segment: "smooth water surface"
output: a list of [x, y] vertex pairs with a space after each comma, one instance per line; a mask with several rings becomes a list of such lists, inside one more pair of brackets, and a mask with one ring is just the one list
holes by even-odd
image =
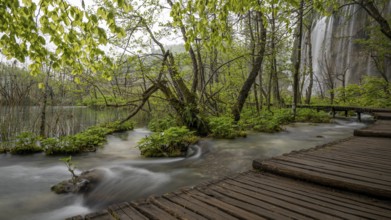
[[[46, 108], [45, 123], [46, 136], [51, 137], [55, 137], [74, 134], [82, 131], [91, 126], [105, 122], [119, 120], [124, 118], [129, 114], [130, 110], [127, 108], [105, 108], [101, 110], [86, 107], [68, 106], [50, 106]], [[38, 134], [40, 130], [41, 120], [41, 107], [37, 106], [0, 106], [0, 141], [9, 141], [22, 132], [32, 132]]]
[[1, 176], [0, 189], [0, 219], [27, 219], [31, 220], [52, 219], [60, 219], [101, 209], [113, 203], [123, 202], [172, 191], [184, 186], [194, 185], [206, 180], [215, 179], [222, 176], [245, 171], [251, 168], [252, 159], [266, 158], [297, 150], [309, 148], [335, 140], [351, 136], [353, 129], [360, 128], [366, 125], [352, 121], [337, 120], [332, 124], [318, 124], [298, 123], [287, 126], [285, 131], [274, 134], [255, 133], [249, 134], [247, 138], [240, 138], [233, 140], [225, 140], [205, 139], [195, 146], [186, 158], [154, 159], [146, 159], [139, 156], [139, 151], [136, 147], [137, 141], [151, 133], [147, 130], [140, 128], [133, 131], [110, 135], [104, 148], [96, 152], [73, 157], [74, 161], [79, 170], [100, 169], [105, 172], [105, 179], [89, 195], [58, 195], [50, 191], [51, 186], [65, 179], [69, 179], [70, 175], [65, 166], [57, 157], [47, 157], [41, 154], [29, 156], [22, 156], [0, 155], [0, 172]]

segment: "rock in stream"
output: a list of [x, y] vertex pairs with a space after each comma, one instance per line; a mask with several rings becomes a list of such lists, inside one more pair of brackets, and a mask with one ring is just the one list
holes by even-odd
[[90, 191], [94, 189], [98, 183], [99, 184], [102, 181], [105, 175], [104, 171], [96, 169], [91, 169], [93, 170], [84, 171], [73, 180], [74, 179], [65, 180], [51, 187], [52, 191], [58, 194], [71, 193], [85, 193]]

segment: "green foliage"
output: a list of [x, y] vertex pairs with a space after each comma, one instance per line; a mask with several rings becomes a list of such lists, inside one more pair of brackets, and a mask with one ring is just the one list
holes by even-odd
[[269, 133], [281, 131], [282, 129], [281, 125], [283, 124], [290, 123], [285, 119], [291, 115], [287, 113], [285, 109], [280, 109], [282, 110], [275, 110], [274, 112], [262, 111], [259, 115], [255, 116], [249, 111], [244, 111], [242, 115], [241, 119], [239, 122], [242, 126], [248, 129], [251, 129], [260, 132], [265, 132]]
[[160, 118], [154, 118], [148, 123], [148, 127], [151, 131], [156, 132], [161, 132], [171, 127], [177, 126], [177, 123], [175, 119], [171, 117], [167, 116], [166, 117]]
[[106, 141], [106, 135], [116, 132], [131, 130], [133, 129], [133, 123], [129, 121], [125, 122], [121, 124], [118, 120], [114, 122], [110, 122], [97, 126], [91, 127], [84, 131], [74, 135], [66, 136], [58, 138], [48, 138], [42, 141], [41, 143], [47, 155], [67, 155], [88, 152], [96, 151], [97, 147], [103, 145]]
[[104, 98], [102, 97], [93, 98], [89, 97], [83, 98], [83, 100], [78, 104], [84, 106], [99, 107], [104, 107], [108, 104], [115, 105], [125, 105], [127, 102], [124, 98], [120, 97], [108, 96]]
[[132, 130], [134, 129], [134, 123], [130, 121], [126, 121], [122, 123], [119, 121], [115, 121], [113, 122], [109, 122], [102, 125], [100, 126], [106, 128], [107, 128], [113, 131], [111, 132], [120, 132]]
[[[115, 18], [112, 12], [100, 7], [94, 15], [84, 8], [82, 9], [65, 1], [39, 1], [39, 4], [31, 0], [16, 1], [12, 0], [3, 0], [0, 5], [0, 25], [0, 31], [2, 35], [0, 39], [0, 52], [10, 59], [15, 58], [22, 62], [28, 57], [32, 62], [29, 67], [32, 74], [37, 76], [41, 71], [41, 67], [49, 59], [52, 64], [53, 68], [57, 69], [62, 66], [72, 66], [72, 74], [80, 74], [85, 66], [92, 70], [93, 72], [102, 71], [104, 75], [108, 75], [112, 63], [109, 57], [105, 56], [103, 50], [98, 46], [107, 44], [108, 38], [105, 30], [99, 26], [99, 22], [105, 22], [110, 32], [116, 34], [119, 38], [124, 37], [125, 33], [123, 29], [116, 25]], [[132, 10], [131, 6], [121, 0], [118, 0], [116, 5], [126, 11]], [[48, 48], [49, 42], [46, 42], [45, 36], [49, 36], [50, 42], [54, 48], [53, 52]], [[106, 0], [105, 2], [111, 3], [111, 1]], [[99, 58], [99, 62], [95, 61]]]
[[190, 131], [185, 127], [172, 127], [161, 132], [155, 133], [151, 135], [140, 140], [138, 144], [138, 148], [140, 149], [142, 155], [146, 157], [172, 157], [183, 156], [186, 152], [189, 146], [190, 145], [195, 143], [198, 141], [198, 137], [193, 134], [195, 133]]
[[77, 180], [78, 176], [75, 173], [76, 166], [74, 164], [72, 160], [72, 157], [70, 156], [68, 157], [59, 159], [61, 160], [59, 161], [63, 161], [67, 167], [68, 171], [71, 173], [72, 177], [72, 181], [75, 187]]
[[63, 136], [65, 137], [57, 138], [48, 138], [42, 141], [41, 143], [44, 149], [46, 155], [67, 155], [76, 154], [84, 152], [86, 152], [86, 149], [81, 148], [80, 146], [76, 145], [75, 137], [73, 136]]
[[377, 107], [391, 107], [391, 83], [390, 83], [379, 77], [374, 77], [366, 76], [360, 85], [354, 84], [349, 85], [344, 88], [342, 87], [335, 89], [336, 97], [336, 104], [343, 105], [354, 106]]
[[211, 132], [211, 136], [218, 138], [223, 138], [232, 139], [238, 137], [246, 137], [246, 133], [242, 131], [240, 126], [234, 123], [234, 121], [232, 117], [224, 116], [220, 117], [213, 117], [209, 118], [209, 124], [208, 122]]
[[8, 152], [9, 150], [9, 143], [7, 142], [0, 142], [0, 154], [3, 154]]
[[323, 111], [319, 111], [319, 112], [313, 109], [297, 109], [297, 113], [296, 120], [298, 122], [303, 122], [322, 123], [326, 123], [330, 122], [330, 117], [327, 113]]
[[16, 137], [16, 139], [15, 146], [10, 149], [10, 152], [13, 154], [28, 154], [42, 152], [43, 150], [39, 145], [38, 147], [38, 142], [40, 139], [38, 136], [33, 133], [29, 132], [24, 132], [20, 134]]
[[297, 109], [297, 114], [295, 120], [292, 114], [291, 109], [273, 109], [271, 112], [267, 111], [262, 111], [259, 115], [254, 117], [252, 113], [248, 111], [244, 111], [241, 118], [240, 124], [245, 128], [254, 130], [260, 132], [265, 132], [270, 133], [277, 132], [283, 130], [282, 125], [284, 125], [295, 122], [303, 122], [322, 123], [326, 123], [330, 121], [330, 117], [327, 113], [323, 112], [318, 112], [312, 109]]

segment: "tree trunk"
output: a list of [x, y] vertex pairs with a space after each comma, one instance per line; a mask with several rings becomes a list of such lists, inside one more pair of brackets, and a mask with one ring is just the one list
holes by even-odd
[[46, 113], [47, 103], [49, 88], [49, 80], [51, 68], [51, 65], [50, 65], [46, 75], [44, 88], [43, 99], [41, 114], [40, 128], [40, 132], [39, 133], [41, 137], [46, 137], [45, 131], [46, 123]]
[[311, 33], [311, 26], [309, 26], [307, 35], [308, 51], [308, 58], [309, 76], [309, 84], [306, 93], [306, 98], [305, 103], [309, 105], [311, 103], [311, 99], [313, 86], [313, 68], [312, 51]]
[[[275, 107], [279, 107], [281, 103], [279, 88], [278, 79], [276, 53], [276, 21], [275, 23], [276, 16], [274, 8], [274, 4], [272, 4], [272, 20], [271, 29], [272, 27], [271, 34], [271, 49], [272, 53], [271, 60], [271, 75], [270, 73], [271, 81], [271, 90], [273, 94], [273, 104]], [[269, 99], [269, 103], [270, 105], [270, 101]]]
[[375, 1], [373, 0], [353, 0], [353, 2], [358, 3], [374, 20], [379, 24], [381, 32], [387, 37], [391, 40], [391, 28], [388, 22], [381, 14], [377, 8], [374, 4]]
[[298, 21], [299, 28], [298, 37], [297, 35], [298, 43], [296, 53], [297, 56], [295, 61], [293, 81], [293, 101], [292, 108], [293, 116], [296, 117], [296, 109], [298, 102], [299, 76], [300, 66], [301, 60], [301, 56], [302, 36], [303, 16], [304, 1], [302, 0], [301, 0], [300, 4], [299, 15], [299, 23]]
[[235, 122], [238, 122], [240, 119], [240, 114], [241, 112], [247, 97], [248, 97], [250, 91], [262, 66], [265, 51], [266, 45], [266, 28], [263, 23], [263, 16], [261, 16], [261, 41], [259, 50], [251, 71], [241, 89], [237, 98], [236, 102], [233, 107], [232, 109], [232, 113], [234, 117]]
[[[190, 44], [189, 53], [192, 63], [193, 77], [193, 81], [191, 91], [192, 93], [196, 93], [198, 85], [199, 72], [199, 68], [197, 63], [197, 59], [194, 51], [191, 45]], [[182, 35], [183, 38], [186, 43], [187, 41], [186, 30], [184, 25], [181, 25], [180, 27]], [[171, 0], [167, 0], [168, 4], [172, 7], [173, 6], [173, 2]]]

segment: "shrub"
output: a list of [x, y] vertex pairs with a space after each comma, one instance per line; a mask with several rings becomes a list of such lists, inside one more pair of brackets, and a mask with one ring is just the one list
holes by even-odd
[[312, 109], [297, 109], [297, 114], [296, 119], [295, 121], [299, 122], [303, 122], [322, 123], [326, 123], [330, 122], [330, 117], [327, 113], [323, 111], [319, 111]]
[[284, 110], [276, 110], [276, 112], [262, 111], [259, 115], [254, 117], [254, 116], [246, 114], [241, 118], [240, 124], [248, 129], [251, 129], [260, 132], [264, 132], [271, 133], [281, 131], [282, 129], [281, 125], [284, 124], [289, 123], [291, 120], [290, 115]]
[[10, 151], [10, 148], [13, 144], [9, 142], [0, 142], [0, 154], [6, 153]]
[[58, 139], [59, 138], [48, 138], [42, 141], [41, 144], [43, 147], [46, 155], [64, 155], [75, 154], [83, 152], [81, 148], [75, 145], [74, 140], [74, 136], [65, 136]]
[[100, 127], [106, 128], [110, 130], [108, 134], [111, 133], [116, 132], [120, 132], [132, 130], [134, 129], [134, 123], [130, 121], [127, 121], [123, 123], [120, 123], [120, 121], [115, 121], [113, 122], [108, 122], [101, 125], [100, 126]]
[[345, 87], [340, 87], [334, 90], [336, 95], [335, 100], [336, 104], [341, 105], [355, 106], [378, 107], [391, 107], [391, 84], [380, 77], [367, 76], [363, 78], [361, 85], [353, 84], [348, 85]]
[[16, 138], [15, 146], [9, 149], [12, 154], [29, 154], [41, 152], [44, 150], [39, 146], [38, 145], [39, 137], [33, 133], [29, 132], [24, 132], [19, 134]]
[[156, 118], [152, 119], [148, 124], [148, 127], [151, 131], [156, 132], [161, 132], [165, 130], [170, 128], [171, 127], [177, 126], [176, 120], [174, 118], [170, 117], [165, 117], [160, 119]]
[[80, 153], [85, 152], [91, 152], [96, 151], [96, 148], [102, 145], [106, 142], [106, 135], [116, 132], [125, 131], [133, 129], [133, 122], [126, 122], [121, 124], [118, 120], [114, 122], [110, 122], [100, 125], [91, 127], [84, 131], [74, 135], [66, 136], [59, 138], [48, 138], [42, 141], [41, 143], [47, 155], [68, 155]]
[[209, 125], [211, 132], [211, 136], [218, 138], [223, 138], [232, 139], [238, 137], [245, 137], [246, 133], [242, 131], [240, 126], [234, 123], [234, 121], [231, 117], [223, 116], [221, 117], [213, 117], [209, 118]]
[[172, 127], [161, 132], [155, 133], [140, 140], [138, 144], [138, 148], [140, 149], [142, 155], [146, 157], [172, 157], [183, 156], [187, 151], [188, 147], [192, 144], [196, 143], [198, 141], [198, 137], [193, 134], [195, 133], [190, 131], [185, 127]]
[[283, 130], [279, 123], [277, 121], [271, 120], [266, 120], [261, 118], [261, 119], [256, 120], [256, 121], [253, 126], [253, 130], [260, 132], [272, 133], [277, 132]]

